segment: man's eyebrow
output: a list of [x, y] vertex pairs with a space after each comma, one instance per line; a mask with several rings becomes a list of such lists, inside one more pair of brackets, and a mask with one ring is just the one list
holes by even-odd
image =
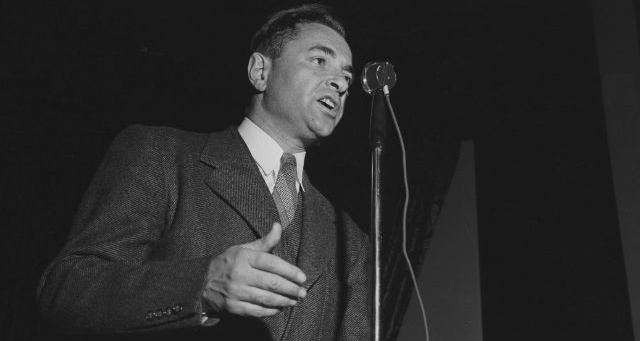
[[332, 57], [334, 57], [336, 56], [336, 52], [331, 48], [323, 45], [315, 45], [310, 48], [309, 47], [309, 51], [318, 50]]
[[[309, 47], [309, 51], [317, 50], [322, 52], [323, 53], [332, 57], [336, 57], [336, 52], [331, 48], [324, 45], [315, 45], [310, 48]], [[348, 65], [343, 68], [343, 69], [349, 73], [353, 73], [353, 67], [352, 65]]]

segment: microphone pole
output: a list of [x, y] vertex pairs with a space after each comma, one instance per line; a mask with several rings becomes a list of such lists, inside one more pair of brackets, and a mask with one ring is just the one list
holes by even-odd
[[373, 313], [373, 341], [382, 341], [382, 335], [381, 267], [382, 234], [382, 167], [384, 147], [387, 128], [387, 110], [385, 96], [389, 96], [389, 89], [395, 85], [396, 75], [391, 64], [387, 62], [370, 62], [364, 68], [361, 78], [363, 89], [373, 97], [370, 121], [370, 143], [372, 163], [371, 208], [371, 227], [372, 251], [372, 263], [373, 295], [372, 299]]
[[382, 168], [384, 145], [386, 133], [386, 124], [384, 94], [380, 91], [376, 91], [373, 95], [373, 100], [371, 117], [370, 122], [370, 143], [372, 162], [371, 208], [371, 220], [372, 224], [371, 228], [372, 248], [373, 272], [373, 329], [374, 341], [381, 341], [382, 316], [381, 287], [381, 259], [382, 237], [381, 233], [382, 225]]

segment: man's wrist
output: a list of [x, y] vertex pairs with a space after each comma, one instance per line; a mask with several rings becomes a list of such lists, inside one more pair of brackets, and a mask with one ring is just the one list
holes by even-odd
[[206, 298], [204, 292], [202, 296], [199, 303], [199, 307], [198, 311], [201, 325], [206, 326], [210, 326], [215, 324], [219, 321], [219, 317], [220, 309], [216, 309], [210, 304], [210, 300], [219, 301], [223, 298], [219, 293], [213, 292], [209, 292]]

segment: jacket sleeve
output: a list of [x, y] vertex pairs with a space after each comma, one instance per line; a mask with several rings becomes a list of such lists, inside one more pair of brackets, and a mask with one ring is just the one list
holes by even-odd
[[149, 256], [155, 243], [161, 239], [166, 225], [169, 207], [162, 148], [153, 130], [134, 126], [123, 131], [115, 140], [107, 153], [82, 201], [71, 230], [67, 244], [42, 275], [37, 293], [40, 312], [44, 319], [63, 332], [78, 333], [123, 333], [147, 330], [156, 330], [200, 325], [200, 298], [210, 257], [190, 259], [151, 260]]

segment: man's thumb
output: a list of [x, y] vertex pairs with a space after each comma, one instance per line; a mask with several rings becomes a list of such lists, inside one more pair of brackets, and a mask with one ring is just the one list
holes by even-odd
[[264, 236], [260, 239], [256, 241], [257, 247], [260, 251], [270, 252], [280, 241], [282, 233], [282, 228], [281, 223], [275, 222], [272, 227], [268, 234]]

